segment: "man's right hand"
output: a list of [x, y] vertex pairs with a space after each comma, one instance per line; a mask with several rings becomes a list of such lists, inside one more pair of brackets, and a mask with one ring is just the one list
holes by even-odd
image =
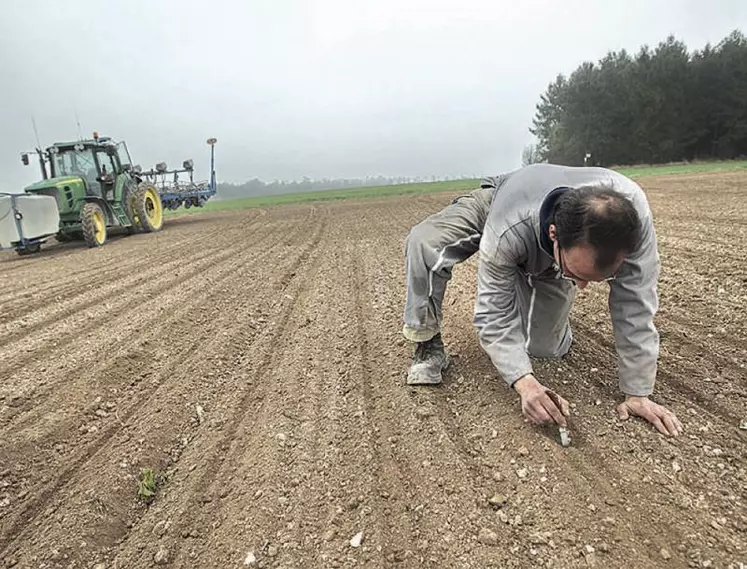
[[514, 389], [519, 393], [521, 400], [522, 412], [529, 420], [536, 424], [556, 423], [564, 427], [568, 426], [565, 417], [570, 415], [570, 407], [568, 401], [554, 393], [560, 405], [560, 409], [548, 394], [550, 390], [542, 385], [531, 373], [516, 381], [513, 385]]

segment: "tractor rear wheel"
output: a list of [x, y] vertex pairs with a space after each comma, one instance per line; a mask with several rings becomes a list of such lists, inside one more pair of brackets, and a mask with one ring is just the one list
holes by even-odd
[[153, 184], [144, 182], [139, 185], [134, 197], [134, 209], [138, 219], [139, 228], [143, 231], [148, 232], [155, 232], [161, 230], [163, 223], [163, 206], [157, 189]]
[[81, 212], [81, 221], [84, 240], [89, 247], [98, 247], [104, 244], [107, 236], [106, 223], [106, 219], [103, 211], [97, 203], [89, 202], [83, 205]]

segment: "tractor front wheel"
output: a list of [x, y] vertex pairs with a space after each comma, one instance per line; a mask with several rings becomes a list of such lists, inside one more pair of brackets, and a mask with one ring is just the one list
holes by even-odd
[[162, 229], [163, 223], [163, 206], [158, 192], [155, 186], [149, 183], [142, 183], [135, 192], [134, 201], [134, 207], [140, 229], [146, 232], [156, 232]]
[[107, 236], [106, 223], [106, 219], [102, 209], [97, 203], [89, 202], [83, 205], [81, 213], [81, 221], [84, 240], [89, 247], [98, 247], [104, 244]]

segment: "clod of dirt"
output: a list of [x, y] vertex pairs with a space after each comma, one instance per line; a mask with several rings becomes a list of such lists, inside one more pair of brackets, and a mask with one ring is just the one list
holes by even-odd
[[168, 549], [162, 546], [154, 555], [154, 562], [158, 565], [164, 565], [168, 563], [169, 559], [169, 553]]
[[324, 534], [322, 538], [325, 541], [331, 541], [335, 537], [337, 532], [336, 528], [332, 527], [327, 530]]
[[585, 552], [588, 554], [592, 554], [595, 552], [595, 548], [594, 547], [590, 545], [586, 545], [585, 548]]
[[273, 545], [270, 545], [268, 549], [268, 556], [272, 558], [277, 556], [279, 552], [278, 547]]
[[520, 456], [527, 456], [529, 455], [529, 451], [527, 447], [523, 446], [518, 449], [517, 454]]
[[673, 461], [672, 464], [672, 468], [675, 473], [679, 472], [683, 469], [677, 461]]
[[199, 424], [202, 424], [204, 421], [204, 410], [202, 406], [198, 404], [195, 407], [196, 412], [198, 419]]
[[528, 475], [528, 469], [524, 468], [521, 468], [516, 471], [517, 476], [521, 479], [525, 479]]
[[363, 541], [364, 535], [363, 537], [363, 532], [358, 532], [350, 541], [351, 548], [352, 547], [356, 548], [360, 547]]
[[663, 559], [668, 560], [672, 558], [671, 554], [667, 549], [663, 548], [660, 550], [660, 554]]
[[501, 494], [496, 494], [491, 497], [488, 501], [491, 506], [496, 509], [500, 509], [506, 504], [507, 500], [506, 496]]
[[249, 551], [246, 556], [244, 563], [245, 566], [249, 566], [255, 564], [256, 562], [256, 558], [253, 551]]
[[12, 408], [19, 407], [26, 401], [26, 397], [22, 395], [12, 395], [8, 401], [7, 405]]
[[99, 563], [95, 565], [94, 564], [93, 569], [106, 569], [106, 565], [103, 563]]
[[420, 418], [427, 418], [433, 415], [434, 413], [433, 409], [429, 407], [425, 406], [421, 406], [416, 409], [415, 414]]
[[739, 423], [739, 429], [746, 431], [747, 431], [747, 419], [745, 419]]
[[478, 541], [483, 544], [486, 545], [494, 546], [498, 544], [498, 535], [490, 529], [486, 528], [482, 528], [478, 535]]

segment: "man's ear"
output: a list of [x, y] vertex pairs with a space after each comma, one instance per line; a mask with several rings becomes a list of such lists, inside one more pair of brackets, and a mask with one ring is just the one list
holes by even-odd
[[548, 233], [551, 240], [551, 241], [555, 242], [557, 239], [557, 232], [555, 224], [550, 224], [548, 229]]

